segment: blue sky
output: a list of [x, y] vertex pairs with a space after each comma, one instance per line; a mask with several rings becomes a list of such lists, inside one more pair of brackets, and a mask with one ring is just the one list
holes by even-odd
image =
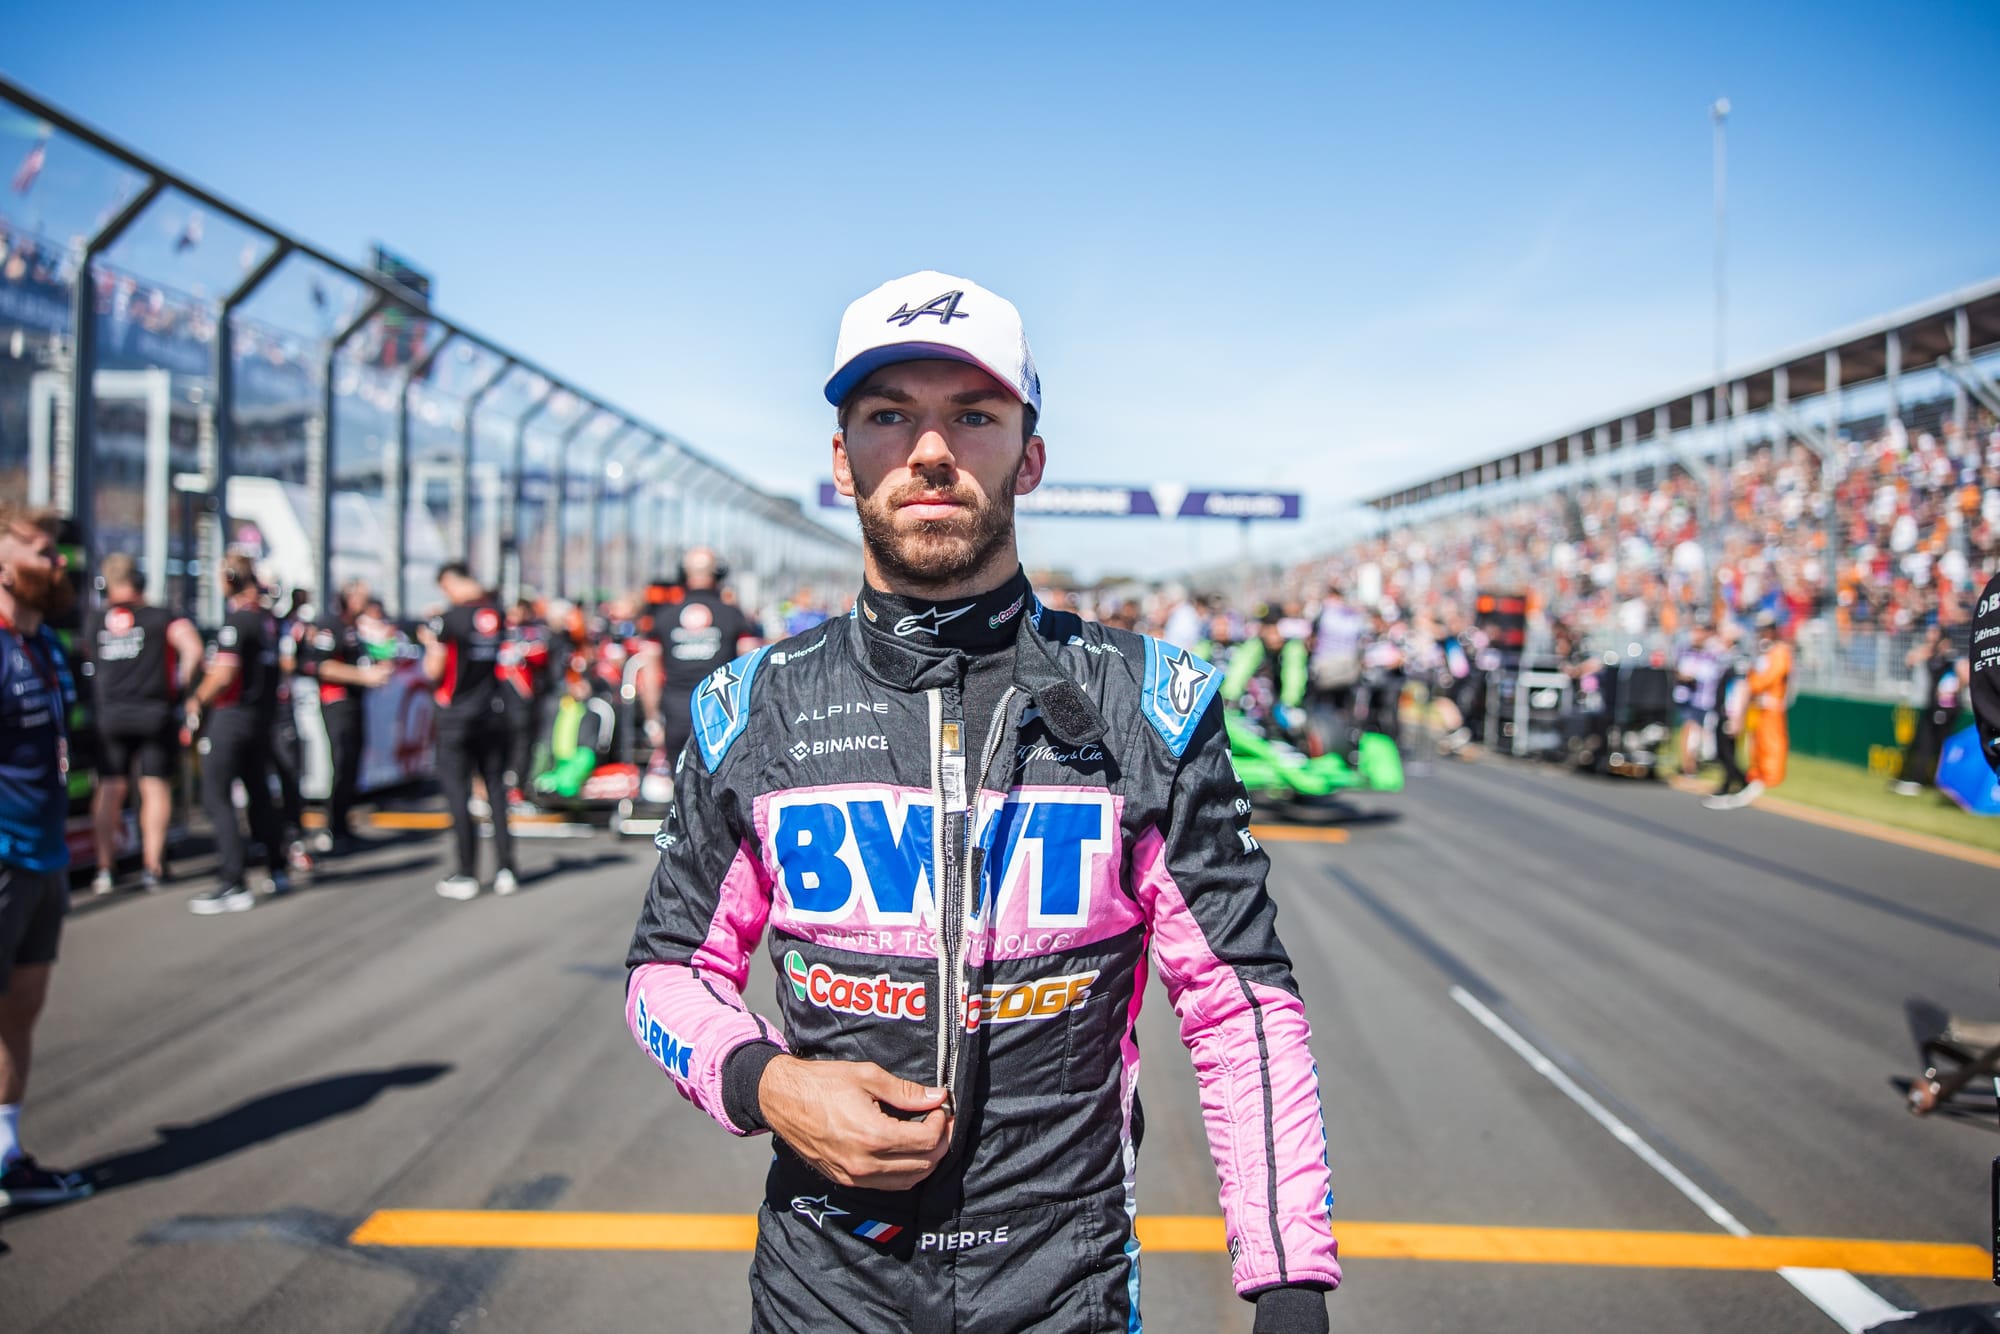
[[[1991, 3], [1620, 6], [660, 5], [121, 5], [78, 2], [9, 26], [0, 70], [273, 221], [356, 259], [378, 238], [432, 270], [443, 309], [795, 496], [824, 472], [831, 413], [819, 396], [843, 304], [886, 277], [928, 266], [973, 276], [1022, 307], [1043, 374], [1052, 479], [1286, 486], [1309, 493], [1309, 523], [1263, 539], [1293, 549], [1351, 501], [1697, 379], [1711, 362], [1711, 99], [1730, 97], [1731, 360], [1747, 360], [2000, 271], [2000, 119], [1989, 107], [2000, 20]], [[1151, 527], [1041, 520], [1026, 530], [1029, 560], [1098, 572], [1227, 558], [1237, 547], [1228, 525]], [[235, 255], [211, 227], [209, 253]]]

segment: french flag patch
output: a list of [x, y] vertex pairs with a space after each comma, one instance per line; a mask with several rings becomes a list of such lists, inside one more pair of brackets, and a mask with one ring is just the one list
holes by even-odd
[[853, 1234], [875, 1242], [885, 1244], [894, 1239], [903, 1229], [899, 1226], [877, 1221], [863, 1221], [853, 1229]]

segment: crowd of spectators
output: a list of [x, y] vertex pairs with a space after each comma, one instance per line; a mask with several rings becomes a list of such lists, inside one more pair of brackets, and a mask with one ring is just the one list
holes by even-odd
[[1524, 591], [1544, 622], [1580, 633], [1668, 644], [1711, 620], [1746, 624], [1768, 610], [1788, 639], [1808, 630], [1839, 645], [1880, 632], [1916, 636], [1935, 624], [1951, 632], [1966, 624], [1978, 588], [2000, 567], [2000, 428], [1981, 414], [1964, 430], [1934, 411], [1926, 430], [1893, 419], [1842, 443], [1837, 468], [1829, 471], [1805, 445], [1759, 446], [1711, 472], [1708, 505], [1695, 478], [1678, 469], [1618, 486], [1587, 483], [1394, 529], [1286, 570], [1278, 595], [1309, 597], [1330, 584], [1364, 591], [1399, 614], [1442, 620], [1447, 609], [1466, 612], [1477, 592]]

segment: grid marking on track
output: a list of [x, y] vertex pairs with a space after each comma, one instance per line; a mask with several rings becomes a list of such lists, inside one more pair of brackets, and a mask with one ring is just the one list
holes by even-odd
[[[1845, 1238], [1716, 1235], [1703, 1233], [1500, 1227], [1335, 1220], [1343, 1258], [1447, 1262], [1775, 1272], [1786, 1269], [1849, 1270], [1904, 1277], [1981, 1279], [1990, 1275], [1991, 1257], [1973, 1245]], [[572, 1250], [729, 1252], [753, 1250], [757, 1228], [756, 1215], [395, 1209], [374, 1212], [348, 1238], [352, 1244], [365, 1246]], [[1151, 1253], [1226, 1254], [1223, 1221], [1216, 1216], [1140, 1216], [1137, 1225], [1142, 1246]]]

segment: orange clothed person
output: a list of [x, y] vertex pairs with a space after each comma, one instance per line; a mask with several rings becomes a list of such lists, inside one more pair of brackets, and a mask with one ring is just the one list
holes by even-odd
[[1768, 788], [1777, 786], [1784, 781], [1789, 750], [1786, 711], [1793, 660], [1791, 646], [1774, 637], [1760, 652], [1746, 681], [1751, 704], [1746, 727], [1750, 743], [1750, 761], [1745, 777]]

